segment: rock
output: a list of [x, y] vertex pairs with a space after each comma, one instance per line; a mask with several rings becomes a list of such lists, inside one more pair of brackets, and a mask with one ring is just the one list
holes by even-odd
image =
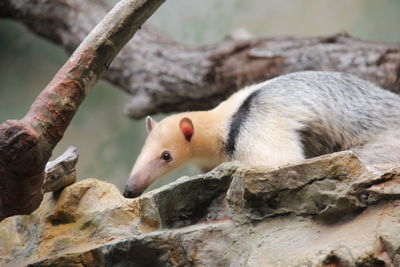
[[50, 193], [46, 194], [40, 207], [33, 214], [26, 216], [17, 216], [5, 219], [0, 225], [0, 235], [5, 237], [0, 240], [2, 262], [16, 264], [29, 263], [62, 254], [88, 250], [114, 240], [123, 238], [131, 233], [140, 234], [139, 209], [135, 202], [128, 203], [121, 195], [118, 189], [113, 185], [93, 179], [88, 179], [65, 188], [62, 192], [56, 194]]
[[[394, 177], [380, 174], [377, 170], [365, 167], [352, 152], [348, 151], [329, 155], [326, 155], [306, 161], [302, 164], [283, 167], [276, 169], [255, 168], [247, 169], [235, 177], [229, 190], [227, 198], [236, 214], [239, 214], [239, 205], [249, 220], [261, 221], [268, 217], [285, 216], [293, 214], [300, 216], [309, 216], [327, 222], [336, 223], [349, 217], [356, 215], [367, 207], [370, 202], [378, 202], [387, 197], [400, 193], [400, 188], [396, 188], [397, 182], [389, 189], [389, 183], [385, 187], [387, 192], [377, 191], [373, 195], [372, 192], [375, 184], [381, 186], [383, 181], [393, 181]], [[390, 173], [396, 173], [395, 169]]]
[[138, 199], [125, 199], [113, 185], [93, 179], [89, 179], [69, 186], [59, 193], [48, 193], [39, 209], [29, 216], [15, 216], [0, 223], [0, 266], [123, 266], [400, 266], [400, 168], [382, 169], [363, 165], [352, 152], [341, 152], [304, 161], [300, 164], [285, 166], [277, 169], [251, 168], [236, 162], [223, 164], [209, 173], [192, 177], [184, 177], [171, 184], [145, 194]]

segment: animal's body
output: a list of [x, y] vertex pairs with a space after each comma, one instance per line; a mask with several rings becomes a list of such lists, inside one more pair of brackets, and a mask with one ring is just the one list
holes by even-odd
[[124, 196], [129, 197], [137, 197], [152, 183], [163, 175], [191, 161], [204, 169], [210, 169], [225, 161], [237, 160], [250, 165], [260, 165], [275, 167], [285, 164], [298, 162], [308, 158], [351, 148], [365, 163], [372, 164], [400, 162], [400, 96], [380, 88], [373, 84], [350, 75], [332, 72], [316, 72], [310, 71], [294, 73], [278, 77], [259, 84], [247, 87], [239, 91], [210, 111], [187, 112], [170, 116], [158, 123], [148, 117], [147, 122], [149, 135], [128, 181]]

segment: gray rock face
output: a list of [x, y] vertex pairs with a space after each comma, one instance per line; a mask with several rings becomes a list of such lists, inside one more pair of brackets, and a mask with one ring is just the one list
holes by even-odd
[[[352, 152], [340, 152], [308, 160], [299, 165], [289, 165], [276, 169], [250, 168], [234, 162], [224, 164], [209, 173], [192, 177], [184, 177], [173, 183], [148, 193], [137, 199], [124, 199], [114, 186], [93, 179], [80, 182], [67, 187], [56, 197], [51, 194], [46, 195], [46, 200], [33, 215], [8, 218], [0, 224], [0, 234], [8, 238], [0, 239], [0, 263], [5, 266], [20, 266], [28, 264], [32, 266], [400, 266], [400, 168], [376, 168], [363, 165]], [[22, 242], [23, 237], [29, 244]]]

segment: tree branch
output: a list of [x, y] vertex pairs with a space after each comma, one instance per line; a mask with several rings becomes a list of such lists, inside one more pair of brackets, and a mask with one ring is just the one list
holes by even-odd
[[[126, 43], [130, 39], [143, 23], [165, 0], [121, 0], [88, 35], [45, 89], [39, 95], [24, 118], [20, 120], [10, 120], [0, 125], [0, 221], [6, 217], [18, 214], [28, 214], [38, 207], [43, 197], [42, 187], [44, 179], [44, 169], [55, 145], [59, 142], [80, 104], [114, 58]], [[7, 14], [15, 8], [23, 6], [30, 6], [40, 2], [32, 1], [28, 3], [22, 0], [11, 3], [6, 1], [0, 5], [1, 14]]]
[[[340, 71], [354, 74], [396, 92], [400, 92], [400, 45], [362, 41], [343, 34], [325, 37], [310, 38], [290, 37], [269, 38], [241, 37], [232, 36], [214, 45], [193, 47], [179, 44], [167, 38], [148, 24], [135, 37], [122, 51], [103, 77], [134, 96], [124, 110], [130, 117], [139, 118], [152, 113], [205, 109], [211, 108], [242, 86], [291, 72], [305, 70], [319, 70]], [[57, 43], [71, 51], [78, 45], [97, 21], [107, 11], [107, 7], [99, 0], [55, 0], [33, 1], [29, 4], [22, 5], [23, 0], [3, 0], [0, 4], [0, 16], [9, 17], [19, 20], [36, 33]]]
[[42, 189], [45, 193], [48, 192], [52, 192], [61, 190], [67, 186], [75, 183], [76, 179], [76, 166], [78, 159], [79, 155], [76, 148], [71, 146], [60, 156], [56, 159], [47, 163], [45, 169], [45, 178], [44, 183]]

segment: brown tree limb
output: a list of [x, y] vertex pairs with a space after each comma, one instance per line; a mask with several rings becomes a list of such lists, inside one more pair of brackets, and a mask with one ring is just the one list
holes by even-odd
[[[343, 34], [325, 37], [309, 38], [293, 37], [261, 38], [251, 37], [237, 38], [233, 36], [213, 45], [193, 47], [176, 43], [167, 38], [152, 27], [147, 24], [122, 51], [105, 74], [104, 78], [128, 92], [133, 96], [125, 111], [130, 117], [137, 118], [153, 113], [202, 109], [207, 109], [214, 106], [233, 92], [247, 84], [253, 83], [286, 73], [304, 70], [323, 70], [347, 72], [372, 81], [395, 92], [400, 92], [400, 45], [362, 41]], [[0, 16], [13, 18], [21, 21], [36, 33], [49, 39], [72, 51], [97, 21], [109, 9], [99, 0], [53, 0], [33, 1], [29, 4], [22, 5], [23, 0], [3, 0], [0, 4]]]
[[[43, 196], [44, 169], [55, 145], [59, 142], [80, 104], [114, 58], [126, 43], [134, 34], [149, 16], [162, 4], [165, 0], [121, 0], [88, 35], [45, 89], [39, 95], [24, 118], [20, 120], [9, 120], [0, 125], [0, 221], [6, 217], [18, 214], [28, 214], [38, 207]], [[1, 11], [6, 12], [3, 8], [11, 8], [2, 2]], [[24, 1], [16, 1], [20, 5], [31, 5]]]

